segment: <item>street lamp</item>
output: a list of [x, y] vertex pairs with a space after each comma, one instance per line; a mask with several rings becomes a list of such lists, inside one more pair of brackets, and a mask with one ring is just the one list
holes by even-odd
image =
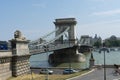
[[[44, 49], [45, 53], [46, 51], [47, 57], [48, 59], [48, 53], [49, 49], [47, 48], [49, 48], [46, 44], [44, 47], [43, 45]], [[46, 73], [46, 79], [44, 80], [49, 80], [49, 76], [48, 67], [46, 64], [47, 68], [46, 66], [47, 75]]]
[[106, 80], [106, 65], [105, 67], [106, 63], [106, 57], [105, 52], [109, 52], [109, 50], [105, 47], [105, 43], [103, 43], [103, 46], [100, 50], [100, 54], [102, 50], [104, 53], [104, 80]]
[[32, 70], [31, 68], [31, 72], [32, 80], [33, 80], [33, 77]]
[[71, 56], [70, 45], [70, 38], [69, 40], [69, 70], [70, 68], [69, 72], [71, 69]]

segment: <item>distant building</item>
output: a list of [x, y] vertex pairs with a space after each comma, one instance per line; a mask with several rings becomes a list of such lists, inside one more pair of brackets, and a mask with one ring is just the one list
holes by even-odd
[[102, 42], [102, 38], [100, 36], [98, 37], [96, 33], [95, 36], [92, 40], [93, 42], [93, 46], [94, 44], [94, 43], [99, 42], [103, 43]]

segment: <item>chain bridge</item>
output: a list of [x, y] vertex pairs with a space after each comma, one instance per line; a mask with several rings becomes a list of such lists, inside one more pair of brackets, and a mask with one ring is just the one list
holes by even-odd
[[[80, 44], [80, 43], [76, 37], [76, 36], [75, 32], [76, 34], [75, 26], [77, 22], [75, 18], [63, 18], [61, 19], [55, 19], [55, 23], [54, 21], [55, 26], [55, 30], [47, 34], [42, 37], [30, 42], [29, 45], [30, 53], [33, 55], [39, 54], [41, 53], [53, 51], [53, 54], [50, 54], [49, 57], [49, 62], [53, 63], [54, 62], [65, 62], [70, 60], [68, 58], [67, 60], [68, 56], [70, 56], [71, 54], [72, 61], [81, 61], [81, 55], [84, 55], [78, 52], [80, 51], [78, 50], [79, 48], [82, 44]], [[51, 39], [47, 40], [46, 39], [50, 36], [52, 35], [55, 35], [55, 37]], [[87, 45], [83, 44], [86, 46], [89, 46]]]
[[[61, 19], [56, 19], [54, 23], [55, 25], [55, 30], [51, 32], [36, 40], [30, 42], [22, 35], [21, 31], [17, 30], [14, 33], [14, 38], [10, 40], [9, 41], [10, 45], [8, 50], [5, 49], [7, 49], [4, 44], [7, 44], [5, 43], [1, 44], [0, 48], [4, 50], [0, 50], [0, 74], [1, 72], [0, 77], [1, 80], [5, 80], [9, 77], [14, 76], [16, 77], [27, 73], [30, 73], [30, 70], [29, 59], [31, 55], [35, 55], [38, 54], [52, 51], [54, 53], [49, 54], [48, 57], [48, 62], [51, 64], [55, 65], [60, 63], [69, 62], [76, 62], [85, 61], [85, 58], [83, 54], [79, 51], [79, 47], [83, 46], [87, 46], [88, 44], [89, 41], [87, 40], [83, 40], [86, 38], [81, 39], [81, 43], [76, 39], [75, 30], [75, 26], [77, 22], [76, 22], [75, 18], [65, 18]], [[55, 37], [51, 39], [49, 37], [47, 40], [47, 36], [48, 37], [55, 34]], [[86, 43], [87, 45], [85, 45]]]

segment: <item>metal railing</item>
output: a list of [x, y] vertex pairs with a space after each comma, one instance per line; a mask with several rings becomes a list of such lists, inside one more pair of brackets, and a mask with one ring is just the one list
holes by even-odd
[[[76, 44], [71, 43], [69, 44], [61, 44], [53, 45], [49, 45], [49, 49], [48, 47], [49, 51], [52, 51], [62, 49], [72, 47]], [[44, 48], [39, 48], [37, 49], [31, 49], [30, 52], [32, 54], [34, 54], [46, 52], [45, 50], [44, 52]]]

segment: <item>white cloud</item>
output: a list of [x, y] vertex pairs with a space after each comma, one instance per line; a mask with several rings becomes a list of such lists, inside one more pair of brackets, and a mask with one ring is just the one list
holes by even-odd
[[116, 9], [116, 10], [104, 11], [100, 12], [96, 12], [92, 13], [92, 15], [96, 15], [99, 16], [104, 15], [102, 16], [106, 15], [104, 16], [108, 15], [107, 16], [113, 15], [120, 14], [120, 9]]

